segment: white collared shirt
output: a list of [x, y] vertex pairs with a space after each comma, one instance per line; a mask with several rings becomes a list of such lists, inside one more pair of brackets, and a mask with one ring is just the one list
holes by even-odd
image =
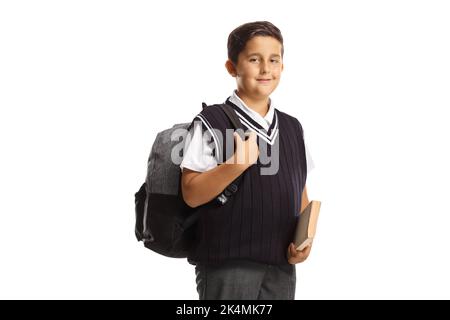
[[[184, 148], [184, 154], [180, 169], [187, 168], [194, 171], [201, 172], [209, 171], [210, 170], [217, 166], [217, 160], [213, 155], [212, 149], [208, 141], [207, 135], [203, 135], [203, 131], [201, 122], [195, 122], [194, 127], [187, 136]], [[267, 113], [264, 117], [250, 108], [240, 99], [235, 90], [234, 90], [232, 95], [228, 99], [267, 131], [272, 123], [275, 109], [271, 98], [269, 100], [269, 109]], [[314, 164], [305, 141], [305, 148], [308, 174], [314, 167]]]
[[246, 104], [240, 99], [241, 98], [237, 95], [236, 90], [232, 92], [234, 93], [229, 97], [230, 102], [231, 102], [237, 106], [248, 115], [256, 122], [262, 126], [267, 132], [269, 128], [273, 119], [274, 113], [274, 107], [271, 99], [269, 97], [269, 107], [268, 111], [264, 117], [263, 117], [257, 112], [246, 106]]

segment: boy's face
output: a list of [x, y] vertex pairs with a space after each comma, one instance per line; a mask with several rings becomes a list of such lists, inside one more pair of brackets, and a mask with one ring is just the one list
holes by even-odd
[[239, 54], [236, 67], [229, 59], [226, 64], [227, 69], [232, 76], [236, 78], [239, 93], [253, 99], [262, 99], [266, 98], [275, 90], [279, 83], [283, 65], [281, 54], [282, 44], [276, 39], [269, 36], [256, 36], [247, 42], [245, 49]]

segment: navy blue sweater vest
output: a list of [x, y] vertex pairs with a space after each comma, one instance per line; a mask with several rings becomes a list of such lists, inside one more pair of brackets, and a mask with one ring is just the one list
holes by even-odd
[[[251, 127], [259, 132], [258, 139], [259, 146], [263, 138], [268, 150], [267, 154], [271, 155], [271, 149], [277, 150], [274, 146], [278, 143], [279, 157], [279, 164], [277, 173], [272, 175], [261, 175], [261, 168], [270, 166], [270, 164], [262, 164], [260, 160], [245, 171], [240, 182], [238, 191], [222, 206], [215, 200], [198, 207], [200, 214], [196, 236], [196, 244], [189, 254], [188, 260], [193, 264], [197, 262], [210, 263], [219, 263], [229, 260], [243, 259], [270, 264], [287, 264], [287, 248], [293, 237], [300, 210], [302, 192], [305, 185], [307, 173], [306, 166], [305, 150], [302, 126], [297, 119], [276, 109], [274, 113], [274, 118], [268, 132], [236, 106], [227, 100], [237, 113], [246, 130]], [[232, 152], [226, 153], [226, 129], [231, 129], [233, 126], [219, 105], [213, 105], [205, 108], [193, 121], [203, 121], [204, 131], [213, 128], [218, 129], [224, 138], [224, 143], [220, 149], [224, 161], [231, 156]]]

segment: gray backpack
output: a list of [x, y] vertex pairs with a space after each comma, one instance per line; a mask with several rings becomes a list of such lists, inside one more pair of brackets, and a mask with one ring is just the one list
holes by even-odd
[[[181, 191], [181, 171], [179, 165], [172, 162], [171, 154], [180, 141], [172, 141], [172, 135], [175, 130], [182, 129], [187, 133], [193, 123], [182, 123], [158, 133], [153, 145], [147, 164], [147, 178], [135, 195], [135, 211], [136, 217], [135, 234], [138, 241], [143, 241], [145, 247], [167, 257], [180, 258], [187, 257], [188, 253], [195, 241], [195, 226], [198, 219], [197, 210], [188, 206], [183, 199]], [[223, 205], [229, 197], [238, 190], [239, 177], [217, 197], [218, 205]], [[226, 104], [220, 105], [233, 124], [234, 129], [244, 129], [232, 107]], [[186, 134], [177, 136], [185, 140]], [[203, 108], [208, 106], [203, 102]]]

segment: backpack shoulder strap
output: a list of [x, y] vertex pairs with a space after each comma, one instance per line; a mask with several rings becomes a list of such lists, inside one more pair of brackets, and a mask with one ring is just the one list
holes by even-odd
[[[245, 140], [246, 139], [244, 135], [245, 128], [243, 126], [236, 113], [233, 108], [226, 103], [222, 105], [222, 109], [225, 113], [231, 122], [235, 130], [240, 129], [243, 131], [237, 131], [241, 138], [241, 139]], [[232, 183], [227, 186], [224, 190], [216, 199], [216, 200], [223, 205], [227, 202], [228, 198], [238, 191], [240, 182], [242, 178], [243, 174], [239, 175]]]
[[[238, 134], [240, 134], [241, 139], [245, 140], [246, 139], [244, 135], [245, 128], [243, 126], [236, 113], [233, 108], [233, 107], [225, 103], [220, 105], [221, 108], [231, 122], [235, 130], [240, 129], [243, 131], [238, 131]], [[238, 191], [240, 182], [243, 174], [239, 175], [234, 181], [227, 186], [220, 195], [215, 198], [223, 206], [231, 196]], [[202, 104], [202, 110], [209, 106], [204, 102]]]
[[233, 108], [229, 105], [227, 104], [223, 104], [222, 107], [223, 110], [229, 119], [231, 121], [234, 128], [235, 129], [242, 129], [243, 131], [245, 130], [242, 124]]

